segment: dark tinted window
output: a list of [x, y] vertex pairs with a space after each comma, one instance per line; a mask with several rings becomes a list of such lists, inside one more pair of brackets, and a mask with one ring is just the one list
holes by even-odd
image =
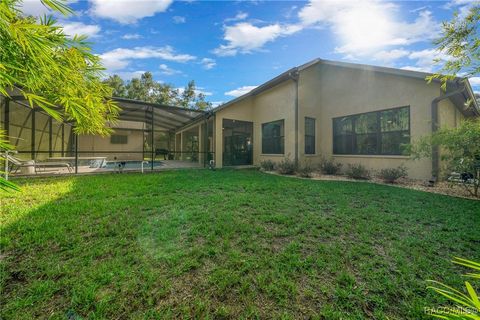
[[384, 155], [401, 155], [403, 151], [403, 145], [410, 143], [410, 126], [409, 107], [397, 108], [337, 118], [333, 118], [333, 128], [334, 132], [333, 139], [333, 150], [334, 154], [358, 154], [373, 155], [377, 154]]
[[306, 117], [305, 120], [305, 154], [315, 154], [315, 119]]
[[278, 120], [280, 121], [275, 121], [267, 123], [262, 124], [262, 154], [284, 154], [284, 120]]

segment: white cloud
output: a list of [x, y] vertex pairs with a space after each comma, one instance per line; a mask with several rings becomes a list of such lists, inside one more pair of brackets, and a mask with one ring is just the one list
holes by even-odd
[[20, 10], [26, 15], [38, 16], [42, 16], [42, 15], [51, 13], [51, 10], [50, 10], [39, 1], [41, 0], [26, 0], [20, 5], [19, 6]]
[[405, 50], [402, 48], [400, 49], [385, 50], [377, 52], [373, 55], [374, 59], [382, 61], [387, 63], [401, 58], [409, 55], [410, 51]]
[[[193, 91], [198, 95], [199, 94], [203, 94], [205, 96], [209, 96], [213, 95], [213, 93], [208, 91], [205, 91], [204, 88], [200, 87], [195, 87], [197, 88]], [[176, 88], [176, 89], [181, 95], [184, 92], [185, 88]]]
[[208, 58], [203, 58], [200, 62], [203, 66], [204, 69], [209, 70], [216, 66], [216, 61], [214, 59]]
[[160, 12], [165, 12], [170, 5], [172, 4], [173, 0], [129, 0], [89, 0], [92, 5], [91, 10], [93, 14], [99, 17], [111, 19], [123, 24], [133, 23], [145, 17], [151, 17]]
[[239, 11], [236, 16], [232, 18], [228, 18], [224, 20], [225, 24], [227, 22], [230, 22], [244, 20], [248, 17], [248, 13], [243, 12]]
[[117, 74], [119, 76], [124, 80], [130, 80], [133, 78], [140, 78], [142, 74], [146, 72], [147, 71], [140, 70], [136, 70], [138, 71], [122, 71], [113, 73], [109, 73], [109, 75]]
[[[407, 57], [415, 63], [413, 65], [411, 64], [401, 67], [401, 69], [417, 71], [426, 72], [430, 73], [435, 71], [439, 66], [442, 63], [451, 59], [449, 55], [433, 48], [431, 49], [427, 49], [416, 51], [410, 51]], [[436, 61], [437, 58], [440, 61]]]
[[469, 81], [472, 86], [480, 86], [480, 77], [473, 77], [469, 78]]
[[480, 2], [480, 1], [476, 0], [451, 0], [451, 1], [446, 3], [444, 7], [444, 8], [449, 9], [450, 9], [457, 6], [465, 6], [478, 5]]
[[84, 24], [80, 22], [64, 22], [60, 24], [62, 24], [63, 28], [65, 34], [71, 37], [75, 35], [85, 35], [92, 38], [98, 36], [98, 35], [101, 30], [100, 26], [96, 25], [90, 25]]
[[313, 0], [299, 11], [299, 17], [305, 27], [317, 26], [330, 28], [339, 43], [336, 52], [352, 56], [366, 56], [392, 46], [407, 45], [422, 41], [427, 41], [438, 35], [439, 25], [432, 17], [430, 11], [421, 11], [413, 22], [401, 21], [396, 14], [398, 7], [392, 3], [374, 0], [356, 1], [325, 1]]
[[431, 72], [431, 70], [430, 68], [426, 68], [415, 66], [407, 65], [409, 66], [404, 66], [399, 69], [401, 69], [413, 71], [426, 72]]
[[439, 63], [434, 61], [436, 59], [440, 59], [440, 61], [448, 61], [451, 57], [444, 53], [439, 52], [435, 49], [423, 49], [425, 50], [415, 51], [409, 54], [408, 58], [412, 60], [416, 60], [416, 66], [424, 71], [428, 72], [432, 72]]
[[228, 42], [213, 50], [213, 53], [219, 56], [232, 56], [238, 53], [249, 53], [255, 50], [259, 50], [267, 43], [272, 41], [281, 36], [289, 35], [301, 30], [301, 26], [291, 25], [286, 25], [274, 24], [258, 27], [250, 23], [243, 22], [230, 26], [225, 26], [224, 40]]
[[169, 67], [165, 64], [160, 64], [159, 69], [161, 70], [161, 74], [169, 76], [172, 75], [179, 74], [183, 73], [181, 71], [173, 69]]
[[238, 53], [248, 53], [261, 49], [264, 45], [281, 37], [290, 35], [306, 28], [329, 28], [338, 43], [335, 51], [353, 59], [360, 57], [370, 57], [379, 52], [377, 59], [393, 61], [395, 55], [403, 57], [407, 54], [396, 47], [408, 45], [419, 42], [429, 41], [438, 35], [440, 24], [433, 19], [431, 12], [425, 10], [419, 11], [415, 20], [411, 22], [403, 20], [397, 15], [399, 6], [391, 2], [375, 0], [351, 1], [312, 0], [298, 11], [299, 22], [290, 24], [275, 23], [264, 25], [256, 25], [250, 22], [240, 22], [233, 25], [224, 26], [224, 38], [226, 42], [212, 51], [219, 56], [232, 56]]
[[249, 92], [257, 87], [258, 86], [243, 86], [236, 89], [226, 92], [225, 91], [225, 95], [229, 96], [238, 97], [243, 95]]
[[224, 101], [211, 101], [212, 107], [213, 108], [215, 108], [225, 103]]
[[[38, 16], [42, 16], [46, 14], [48, 15], [53, 13], [53, 11], [46, 7], [46, 6], [42, 4], [40, 0], [23, 0], [21, 4], [18, 6], [22, 12], [26, 15]], [[77, 0], [69, 0], [65, 3], [69, 4], [77, 2]]]
[[135, 39], [139, 39], [143, 37], [141, 35], [136, 33], [132, 34], [128, 34], [128, 33], [124, 35], [123, 34], [122, 39], [128, 40]]
[[181, 24], [186, 23], [186, 18], [182, 16], [173, 16], [173, 18], [172, 19], [175, 24]]
[[104, 53], [100, 55], [101, 58], [105, 67], [110, 70], [119, 70], [128, 66], [131, 60], [140, 59], [147, 59], [156, 58], [176, 62], [183, 63], [197, 59], [196, 57], [188, 54], [177, 54], [172, 47], [168, 46], [162, 47], [146, 47], [124, 48], [118, 48]]

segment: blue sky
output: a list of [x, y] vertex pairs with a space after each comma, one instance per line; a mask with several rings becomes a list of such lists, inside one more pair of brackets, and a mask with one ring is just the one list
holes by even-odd
[[[71, 6], [77, 13], [74, 17], [58, 17], [68, 34], [88, 34], [93, 44], [94, 52], [100, 55], [109, 74], [118, 74], [127, 80], [146, 71], [152, 72], [156, 80], [172, 84], [176, 87], [182, 87], [193, 78], [198, 86], [215, 105], [233, 99], [292, 67], [319, 58], [402, 68], [429, 72], [438, 68], [432, 63], [433, 58], [448, 59], [448, 56], [434, 51], [432, 41], [439, 33], [441, 20], [450, 20], [454, 11], [464, 14], [473, 2], [464, 0], [438, 1], [383, 1], [379, 0], [349, 1], [190, 1], [174, 2], [170, 0], [71, 0]], [[23, 9], [30, 14], [37, 15], [46, 12], [38, 0], [25, 0]], [[480, 77], [470, 80], [476, 91], [480, 91]]]

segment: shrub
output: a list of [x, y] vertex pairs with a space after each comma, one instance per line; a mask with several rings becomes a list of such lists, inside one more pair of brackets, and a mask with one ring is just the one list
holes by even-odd
[[343, 164], [337, 163], [332, 159], [324, 159], [321, 164], [321, 169], [324, 174], [336, 175], [337, 174], [340, 172], [342, 165]]
[[[439, 130], [432, 135], [421, 138], [410, 146], [410, 153], [416, 158], [431, 157], [432, 153], [438, 153], [441, 148], [440, 158], [446, 165], [444, 175], [449, 176], [454, 172], [460, 175], [459, 183], [473, 196], [480, 197], [480, 138], [480, 119], [473, 120], [465, 120], [457, 128], [444, 128]], [[438, 178], [439, 172], [434, 172], [434, 176]]]
[[300, 166], [297, 170], [298, 175], [305, 178], [311, 178], [313, 173], [314, 169], [309, 162], [307, 162], [302, 166]]
[[402, 165], [396, 168], [388, 168], [380, 170], [378, 177], [384, 181], [385, 182], [390, 183], [394, 183], [399, 179], [407, 176], [407, 168]]
[[346, 173], [349, 178], [351, 178], [361, 180], [366, 180], [370, 179], [370, 171], [364, 166], [360, 164], [349, 164]]
[[277, 169], [279, 173], [287, 175], [294, 175], [298, 168], [298, 164], [294, 161], [287, 157], [288, 158], [284, 158], [277, 166]]
[[265, 160], [260, 162], [260, 168], [265, 171], [274, 171], [276, 166], [276, 165], [273, 161], [269, 160]]

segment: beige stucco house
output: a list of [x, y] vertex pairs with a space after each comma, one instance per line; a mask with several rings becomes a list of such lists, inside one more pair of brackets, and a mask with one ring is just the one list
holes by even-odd
[[168, 167], [168, 160], [173, 165], [207, 166], [212, 160], [217, 168], [258, 164], [267, 159], [278, 162], [287, 157], [300, 163], [308, 162], [312, 165], [319, 165], [324, 157], [343, 164], [361, 164], [373, 170], [406, 166], [411, 179], [428, 179], [437, 175], [441, 164], [438, 149], [433, 152], [432, 159], [413, 160], [404, 150], [405, 145], [444, 126], [456, 127], [462, 119], [480, 116], [480, 111], [471, 87], [467, 80], [459, 78], [448, 83], [446, 92], [441, 89], [439, 82], [426, 83], [425, 78], [428, 74], [420, 72], [316, 59], [301, 66], [290, 69], [246, 94], [207, 112], [119, 98], [115, 99], [122, 109], [117, 123], [110, 125], [115, 132], [109, 137], [75, 135], [73, 129], [74, 123], [58, 123], [39, 108], [30, 108], [21, 96], [0, 97], [0, 124], [11, 138], [22, 159], [73, 161], [77, 165], [82, 158], [103, 157], [110, 163], [127, 162], [146, 163], [151, 169]]
[[[443, 126], [456, 126], [465, 117], [478, 117], [480, 113], [476, 101], [467, 108], [467, 101], [474, 98], [472, 89], [467, 81], [460, 79], [450, 83], [446, 92], [442, 91], [439, 82], [426, 83], [425, 77], [429, 74], [413, 71], [330, 61], [317, 59], [298, 67], [292, 68], [248, 93], [213, 110], [214, 136], [212, 149], [217, 168], [235, 165], [259, 165], [262, 160], [280, 161], [286, 157], [302, 162], [309, 161], [312, 165], [319, 164], [323, 158], [331, 158], [343, 164], [360, 163], [374, 170], [405, 165], [411, 178], [428, 179], [438, 170], [438, 155], [434, 155], [433, 159], [414, 160], [405, 154], [402, 146]], [[197, 124], [191, 123], [185, 130]]]

